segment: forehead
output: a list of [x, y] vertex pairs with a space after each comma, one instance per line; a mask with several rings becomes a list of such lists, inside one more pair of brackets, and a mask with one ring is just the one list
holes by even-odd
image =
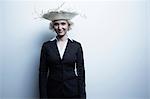
[[61, 22], [65, 23], [63, 22], [68, 23], [68, 21], [66, 20], [61, 20], [63, 19], [59, 20], [54, 20], [53, 23], [63, 23]]

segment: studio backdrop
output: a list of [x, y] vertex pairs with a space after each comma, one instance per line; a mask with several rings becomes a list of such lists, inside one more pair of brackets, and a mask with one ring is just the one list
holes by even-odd
[[[80, 13], [77, 17], [73, 19], [74, 25], [68, 35], [69, 35], [75, 40], [81, 42], [83, 48], [84, 54], [85, 65], [86, 83], [87, 99], [149, 99], [150, 79], [150, 67], [149, 69], [150, 64], [149, 60], [150, 50], [147, 49], [150, 48], [150, 38], [148, 27], [148, 18], [150, 10], [149, 3], [147, 0], [118, 0], [82, 1], [78, 1], [65, 1], [64, 7], [68, 8], [70, 10], [74, 10]], [[44, 42], [49, 40], [56, 35], [54, 32], [49, 30], [49, 21], [40, 18], [42, 14], [42, 10], [57, 8], [59, 6], [64, 2], [60, 0], [51, 1], [47, 0], [42, 1], [26, 0], [21, 1], [17, 0], [8, 0], [4, 1], [0, 1], [0, 36], [1, 34], [0, 43], [0, 57], [0, 99], [37, 99], [39, 96], [38, 82], [39, 64], [40, 55], [41, 47]]]

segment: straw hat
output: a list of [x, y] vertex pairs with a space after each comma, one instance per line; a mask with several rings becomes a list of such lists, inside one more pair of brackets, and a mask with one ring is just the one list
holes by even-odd
[[74, 12], [70, 12], [64, 11], [60, 10], [62, 11], [54, 11], [48, 12], [42, 15], [44, 16], [41, 16], [45, 19], [52, 21], [57, 20], [63, 19], [68, 20], [70, 20], [77, 15], [78, 15], [78, 14]]

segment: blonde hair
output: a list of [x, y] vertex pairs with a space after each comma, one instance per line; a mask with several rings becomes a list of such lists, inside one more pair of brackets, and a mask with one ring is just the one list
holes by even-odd
[[[68, 20], [66, 20], [68, 24], [69, 28], [68, 27], [68, 31], [71, 30], [74, 23], [72, 21]], [[49, 27], [50, 30], [54, 31], [54, 24], [53, 26], [54, 21], [51, 21]]]

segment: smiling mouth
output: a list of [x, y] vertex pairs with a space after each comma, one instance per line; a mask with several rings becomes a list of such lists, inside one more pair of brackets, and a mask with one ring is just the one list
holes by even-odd
[[59, 33], [63, 33], [63, 31], [58, 31]]

